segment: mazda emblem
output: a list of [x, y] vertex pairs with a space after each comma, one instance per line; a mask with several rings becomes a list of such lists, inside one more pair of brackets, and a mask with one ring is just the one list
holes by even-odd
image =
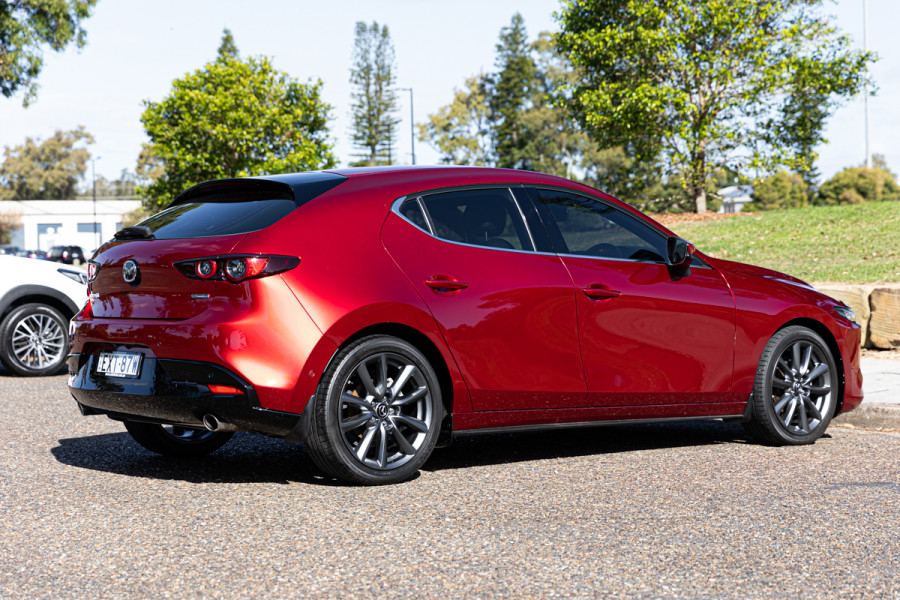
[[130, 259], [124, 263], [122, 271], [124, 281], [132, 285], [139, 285], [140, 273], [138, 265], [135, 261]]

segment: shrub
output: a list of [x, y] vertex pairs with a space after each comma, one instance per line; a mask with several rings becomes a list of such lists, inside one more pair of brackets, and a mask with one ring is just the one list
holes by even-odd
[[755, 181], [753, 185], [754, 191], [752, 195], [754, 202], [746, 208], [754, 210], [785, 209], [802, 207], [808, 205], [808, 186], [799, 174], [780, 171], [768, 177]]
[[863, 167], [854, 167], [845, 169], [835, 175], [820, 187], [818, 196], [813, 200], [816, 205], [833, 205], [856, 204], [873, 201], [893, 201], [900, 200], [900, 187], [896, 182], [894, 176], [888, 169], [880, 167], [869, 168]]

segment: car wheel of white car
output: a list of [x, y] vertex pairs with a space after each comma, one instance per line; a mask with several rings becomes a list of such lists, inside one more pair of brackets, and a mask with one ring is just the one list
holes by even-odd
[[34, 303], [20, 306], [10, 312], [0, 326], [0, 361], [10, 371], [21, 376], [38, 376], [55, 374], [60, 370], [66, 359], [68, 347], [67, 321], [57, 309], [48, 305]]

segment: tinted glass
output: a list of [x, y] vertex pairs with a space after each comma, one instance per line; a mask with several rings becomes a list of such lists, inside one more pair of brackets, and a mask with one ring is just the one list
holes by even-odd
[[179, 204], [147, 219], [139, 224], [150, 228], [155, 238], [160, 239], [195, 238], [246, 233], [267, 227], [297, 208], [297, 204], [291, 199], [270, 199], [264, 200], [217, 202], [210, 201]]
[[534, 247], [520, 212], [508, 189], [467, 190], [434, 194], [422, 198], [434, 229], [434, 235], [447, 240], [488, 247], [525, 250], [533, 250]]
[[661, 262], [665, 262], [666, 248], [666, 238], [616, 207], [588, 197], [554, 190], [539, 189], [537, 193], [545, 218], [550, 217], [558, 228], [561, 240], [565, 245], [564, 253], [609, 258]]
[[404, 202], [400, 209], [400, 213], [423, 230], [431, 232], [417, 199], [412, 199]]

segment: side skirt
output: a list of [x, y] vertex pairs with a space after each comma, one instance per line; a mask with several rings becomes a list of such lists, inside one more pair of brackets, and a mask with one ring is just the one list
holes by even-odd
[[466, 436], [484, 434], [563, 429], [608, 426], [608, 425], [643, 424], [715, 420], [720, 419], [728, 421], [742, 421], [743, 415], [733, 415], [694, 416], [684, 417], [627, 419], [594, 421], [515, 425], [496, 427], [456, 430], [452, 433], [456, 436]]

